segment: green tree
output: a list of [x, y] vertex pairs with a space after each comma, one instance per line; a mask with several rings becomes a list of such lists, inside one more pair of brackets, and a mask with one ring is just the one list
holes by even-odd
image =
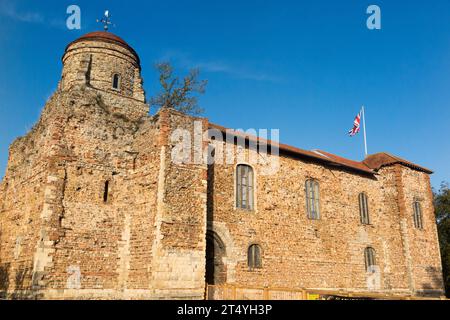
[[443, 268], [444, 281], [446, 290], [447, 297], [450, 297], [450, 189], [448, 183], [442, 183], [440, 190], [435, 194], [435, 204], [436, 216], [438, 228], [439, 238]]
[[150, 104], [159, 108], [171, 108], [187, 114], [196, 115], [202, 114], [204, 110], [198, 106], [198, 95], [204, 93], [207, 84], [207, 80], [199, 80], [199, 70], [195, 69], [191, 70], [190, 73], [181, 80], [179, 77], [174, 75], [174, 70], [170, 63], [166, 62], [156, 64], [156, 68], [159, 73], [159, 81], [162, 87], [161, 92], [155, 97], [150, 99]]

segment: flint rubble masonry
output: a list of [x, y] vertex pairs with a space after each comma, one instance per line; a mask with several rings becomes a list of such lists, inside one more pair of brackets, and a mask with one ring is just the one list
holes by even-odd
[[[151, 117], [146, 103], [139, 58], [134, 50], [121, 39], [109, 33], [97, 32], [82, 37], [69, 45], [64, 55], [62, 77], [57, 90], [46, 104], [38, 122], [28, 134], [11, 143], [7, 171], [0, 185], [0, 297], [28, 299], [204, 299], [205, 288], [207, 238], [219, 241], [224, 255], [213, 259], [224, 266], [218, 279], [224, 283], [237, 285], [339, 290], [363, 294], [369, 292], [364, 262], [364, 249], [369, 246], [375, 249], [381, 280], [376, 292], [392, 295], [443, 295], [441, 264], [428, 170], [387, 154], [372, 155], [364, 163], [347, 160], [324, 152], [317, 153], [280, 145], [279, 171], [272, 175], [259, 174], [263, 169], [261, 164], [255, 164], [255, 211], [235, 209], [236, 164], [175, 164], [171, 159], [173, 144], [169, 138], [175, 129], [185, 129], [193, 133], [196, 122], [201, 121], [202, 127], [225, 131], [223, 127], [166, 108]], [[306, 212], [305, 181], [312, 178], [320, 183], [321, 220], [309, 220]], [[262, 248], [262, 268], [250, 270], [247, 265], [247, 250], [254, 243]], [[357, 195], [365, 191], [369, 200], [370, 225], [361, 225]], [[414, 229], [413, 216], [413, 199], [419, 199], [422, 205], [424, 230]], [[120, 74], [119, 89], [112, 89], [113, 74]], [[248, 159], [253, 150], [235, 148]], [[103, 197], [108, 180], [107, 199]]]

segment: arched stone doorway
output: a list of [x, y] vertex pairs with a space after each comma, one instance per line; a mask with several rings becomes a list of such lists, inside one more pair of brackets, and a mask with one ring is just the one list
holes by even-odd
[[206, 281], [208, 285], [218, 285], [226, 283], [227, 279], [227, 270], [225, 262], [224, 264], [224, 259], [226, 256], [226, 250], [225, 245], [218, 235], [212, 231], [207, 231], [206, 242]]

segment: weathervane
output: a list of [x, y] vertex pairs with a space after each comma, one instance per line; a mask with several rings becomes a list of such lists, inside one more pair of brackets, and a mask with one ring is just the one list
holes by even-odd
[[102, 19], [97, 19], [97, 23], [102, 23], [104, 26], [104, 30], [107, 31], [108, 31], [110, 25], [116, 26], [112, 24], [111, 20], [111, 16], [109, 12], [109, 10], [106, 10]]

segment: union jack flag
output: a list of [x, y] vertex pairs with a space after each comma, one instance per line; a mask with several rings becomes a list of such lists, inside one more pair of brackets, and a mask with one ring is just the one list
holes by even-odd
[[362, 111], [362, 109], [359, 114], [355, 117], [353, 128], [349, 131], [349, 135], [352, 137], [357, 135], [360, 131], [361, 127], [361, 123]]

